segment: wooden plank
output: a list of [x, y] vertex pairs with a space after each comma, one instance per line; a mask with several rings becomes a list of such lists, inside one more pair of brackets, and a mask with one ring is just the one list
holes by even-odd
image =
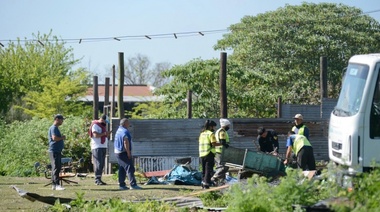
[[161, 171], [157, 171], [147, 172], [143, 172], [144, 177], [148, 178], [153, 177], [160, 177], [164, 176], [170, 172], [172, 170], [163, 170]]

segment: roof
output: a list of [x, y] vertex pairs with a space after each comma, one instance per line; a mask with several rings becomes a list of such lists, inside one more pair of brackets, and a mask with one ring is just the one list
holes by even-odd
[[[153, 96], [152, 90], [153, 92], [154, 88], [154, 87], [149, 86], [145, 85], [124, 85], [123, 94], [125, 96]], [[106, 86], [104, 85], [98, 85], [98, 93], [99, 97], [101, 96], [105, 96], [105, 90]], [[93, 95], [93, 87], [89, 87], [87, 90], [86, 96], [87, 95]], [[113, 92], [112, 85], [110, 85], [109, 88], [109, 93], [111, 97], [112, 95], [112, 90]], [[115, 93], [117, 97], [118, 89], [118, 85], [115, 85]]]
[[[154, 96], [152, 92], [155, 88], [151, 86], [145, 85], [124, 85], [123, 88], [123, 102], [141, 102], [154, 101], [158, 101], [161, 99], [157, 96]], [[87, 90], [86, 96], [80, 98], [80, 100], [85, 101], [93, 101], [93, 97], [94, 91], [93, 87], [89, 87]], [[98, 85], [98, 90], [99, 102], [104, 102], [105, 90], [106, 86], [104, 85]], [[109, 88], [109, 99], [111, 102], [112, 98], [112, 85], [110, 85]], [[118, 88], [117, 84], [116, 86], [115, 84], [115, 100], [117, 103]]]

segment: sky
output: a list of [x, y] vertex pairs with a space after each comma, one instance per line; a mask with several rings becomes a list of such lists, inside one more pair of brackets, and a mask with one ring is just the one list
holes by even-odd
[[[66, 47], [72, 47], [75, 59], [82, 59], [78, 66], [83, 67], [100, 76], [110, 70], [113, 64], [118, 66], [118, 53], [123, 51], [125, 60], [140, 54], [148, 57], [153, 67], [154, 63], [167, 62], [173, 65], [179, 65], [184, 64], [196, 58], [206, 60], [220, 57], [220, 51], [216, 51], [212, 48], [227, 32], [228, 26], [238, 23], [245, 16], [255, 16], [262, 13], [275, 10], [286, 5], [299, 5], [303, 2], [316, 3], [326, 2], [333, 3], [340, 3], [358, 8], [380, 22], [380, 12], [372, 12], [380, 9], [380, 5], [377, 0], [306, 1], [292, 0], [190, 0], [111, 0], [107, 1], [93, 0], [0, 0], [0, 42], [5, 46], [0, 48], [6, 48], [9, 40], [26, 39], [34, 39], [33, 34], [47, 34], [51, 33], [55, 36], [66, 41]], [[90, 38], [105, 38], [97, 40], [90, 40]], [[145, 38], [147, 34], [151, 39]], [[175, 32], [177, 39], [173, 36]], [[113, 39], [117, 37], [120, 41]]]

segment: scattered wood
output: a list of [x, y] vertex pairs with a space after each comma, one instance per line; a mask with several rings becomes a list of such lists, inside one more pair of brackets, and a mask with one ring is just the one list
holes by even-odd
[[171, 170], [164, 170], [160, 171], [156, 171], [148, 172], [144, 172], [142, 173], [145, 178], [156, 177], [162, 177], [168, 174], [168, 172], [169, 174]]

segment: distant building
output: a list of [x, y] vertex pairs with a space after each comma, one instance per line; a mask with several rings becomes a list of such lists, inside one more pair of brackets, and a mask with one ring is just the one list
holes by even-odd
[[[154, 96], [153, 93], [154, 87], [146, 85], [124, 85], [123, 93], [123, 97], [124, 109], [129, 111], [138, 103], [147, 102], [160, 101], [160, 98], [158, 96]], [[104, 106], [105, 94], [105, 84], [98, 84], [99, 110], [103, 111]], [[93, 105], [94, 95], [93, 87], [89, 87], [85, 96], [79, 99], [85, 102], [90, 105]], [[113, 93], [112, 85], [109, 86], [109, 103], [111, 104], [113, 97], [112, 91]], [[115, 102], [117, 106], [118, 99], [118, 87], [116, 84], [115, 89]]]

